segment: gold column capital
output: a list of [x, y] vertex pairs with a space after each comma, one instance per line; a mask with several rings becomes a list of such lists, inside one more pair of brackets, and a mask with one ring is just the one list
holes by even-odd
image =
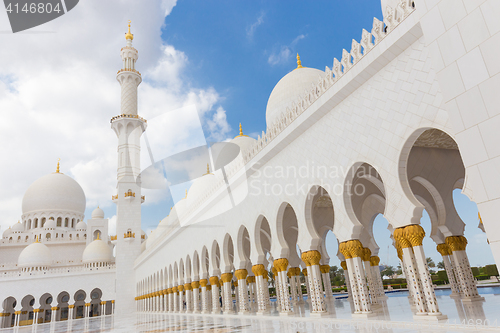
[[200, 282], [201, 287], [207, 287], [208, 281], [207, 279], [202, 279], [198, 282]]
[[278, 258], [280, 259], [275, 259], [273, 263], [274, 266], [278, 272], [285, 271], [287, 270], [288, 264], [289, 264], [288, 259], [284, 258]]
[[210, 291], [212, 287], [210, 284], [207, 284], [206, 289]]
[[320, 265], [320, 269], [321, 273], [329, 273], [330, 269], [330, 266], [328, 265]]
[[370, 259], [370, 265], [373, 266], [378, 266], [380, 262], [380, 258], [377, 256], [371, 256]]
[[465, 251], [466, 247], [468, 243], [466, 238], [463, 236], [450, 236], [445, 239], [446, 243], [451, 251]]
[[343, 270], [347, 270], [347, 268], [346, 261], [341, 261], [341, 266]]
[[256, 276], [264, 276], [266, 274], [266, 270], [263, 264], [252, 265], [252, 271], [255, 275]]
[[451, 250], [447, 244], [445, 243], [441, 243], [443, 244], [438, 244], [436, 248], [439, 253], [443, 256], [451, 255]]
[[233, 278], [233, 274], [231, 273], [223, 273], [221, 276], [221, 281], [222, 279], [223, 283], [231, 282], [232, 278]]
[[104, 305], [108, 302], [104, 301], [100, 301], [102, 302], [99, 304]]
[[237, 280], [242, 280], [246, 279], [247, 275], [248, 275], [248, 271], [245, 269], [239, 269], [235, 271], [234, 275], [236, 276]]
[[210, 284], [211, 285], [216, 286], [214, 285], [218, 285], [219, 280], [218, 276], [213, 276], [209, 278]]
[[175, 286], [171, 288], [173, 292], [173, 293], [177, 293], [178, 292], [178, 288]]
[[234, 281], [233, 280], [233, 285], [236, 287], [238, 287], [238, 280]]
[[412, 246], [409, 240], [407, 239], [404, 231], [405, 227], [400, 227], [402, 228], [396, 228], [393, 232], [393, 236], [397, 244], [396, 248], [398, 247], [402, 249], [404, 248], [408, 248]]
[[179, 292], [182, 292], [184, 290], [184, 286], [182, 285], [178, 285], [177, 288]]
[[300, 268], [298, 267], [290, 267], [288, 271], [288, 274], [290, 274], [290, 276], [296, 276], [300, 275]]
[[188, 283], [184, 284], [184, 290], [192, 290], [192, 286], [191, 283]]
[[271, 270], [274, 276], [276, 276], [278, 272], [277, 273], [277, 269], [273, 266], [272, 268], [271, 266]]
[[351, 259], [352, 257], [348, 249], [347, 248], [347, 241], [345, 241], [340, 243], [338, 248], [339, 250], [345, 258], [346, 259]]
[[246, 279], [246, 280], [248, 284], [253, 283], [255, 283], [255, 276], [248, 276]]
[[198, 281], [195, 281], [191, 282], [191, 285], [193, 289], [196, 289], [200, 287], [200, 282]]
[[321, 255], [319, 251], [315, 250], [311, 250], [309, 251], [303, 252], [301, 258], [307, 266], [310, 266], [319, 265], [319, 263], [321, 259]]
[[308, 275], [307, 268], [304, 268], [302, 271], [303, 275], [307, 277]]
[[363, 247], [363, 253], [362, 260], [365, 261], [370, 261], [371, 254], [371, 250], [369, 248], [365, 247], [364, 249]]
[[363, 247], [362, 243], [358, 240], [357, 239], [353, 239], [346, 242], [346, 247], [349, 252], [351, 257], [354, 258], [358, 257], [362, 258], [363, 256]]
[[86, 308], [87, 307], [91, 305], [91, 303], [85, 303]]
[[409, 225], [404, 228], [404, 234], [406, 238], [410, 243], [412, 247], [418, 246], [422, 246], [423, 239], [425, 236], [425, 232], [421, 225], [415, 224], [411, 225]]
[[[68, 308], [71, 309], [75, 307], [75, 306], [73, 303], [72, 305], [68, 305]], [[40, 312], [40, 309], [35, 309], [34, 312]], [[38, 311], [35, 311], [36, 310]]]

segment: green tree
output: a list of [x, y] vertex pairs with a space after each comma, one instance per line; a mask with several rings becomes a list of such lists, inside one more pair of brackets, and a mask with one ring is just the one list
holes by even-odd
[[436, 266], [432, 258], [431, 257], [427, 257], [426, 259], [427, 263], [428, 266], [434, 268], [432, 267], [436, 267]]
[[396, 272], [396, 274], [401, 275], [402, 273], [402, 269], [401, 264], [398, 264]]
[[443, 261], [440, 261], [439, 263], [438, 261], [437, 268], [441, 269], [445, 269], [445, 266]]
[[381, 275], [390, 277], [394, 275], [395, 274], [395, 270], [393, 266], [386, 265], [385, 267], [384, 265], [382, 272], [381, 270]]

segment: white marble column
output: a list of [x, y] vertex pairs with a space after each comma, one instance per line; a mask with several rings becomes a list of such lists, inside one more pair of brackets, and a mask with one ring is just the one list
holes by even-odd
[[379, 303], [387, 299], [387, 296], [386, 296], [384, 291], [382, 278], [380, 273], [379, 264], [380, 260], [378, 256], [371, 256], [370, 258], [370, 262], [372, 274], [372, 277], [374, 280], [376, 296]]
[[210, 312], [208, 292], [207, 286], [208, 282], [207, 279], [202, 279], [200, 280], [201, 290], [201, 313], [205, 314]]
[[411, 244], [417, 266], [419, 276], [422, 284], [428, 315], [441, 319], [447, 317], [440, 313], [431, 278], [422, 244], [425, 233], [423, 229], [420, 225], [409, 225], [404, 228], [404, 235]]
[[178, 286], [177, 288], [176, 286], [172, 288], [173, 294], [173, 312], [177, 313], [178, 311], [179, 313], [179, 303], [178, 301], [179, 297]]
[[199, 305], [200, 294], [199, 289], [200, 285], [199, 281], [193, 281], [191, 284], [192, 288], [193, 306], [193, 313], [199, 313], [200, 311], [200, 303]]
[[237, 279], [238, 283], [238, 290], [239, 312], [240, 314], [244, 314], [248, 313], [250, 308], [249, 305], [249, 296], [247, 283], [247, 279], [248, 271], [245, 269], [240, 269], [235, 271], [235, 275]]
[[376, 290], [376, 286], [374, 278], [372, 274], [370, 259], [371, 255], [371, 251], [367, 248], [363, 248], [363, 256], [362, 258], [364, 266], [364, 272], [365, 270], [367, 284], [369, 288], [369, 295], [371, 302], [372, 305], [378, 305], [378, 302]]
[[221, 279], [223, 282], [223, 313], [225, 314], [229, 314], [233, 313], [233, 302], [232, 297], [231, 282], [233, 277], [233, 273], [224, 273], [221, 275]]
[[212, 314], [220, 314], [221, 309], [219, 299], [219, 289], [218, 284], [219, 280], [217, 276], [214, 276], [210, 277], [211, 290], [212, 298]]
[[178, 294], [179, 312], [184, 312], [184, 286], [185, 285], [181, 284], [177, 286], [178, 290]]
[[484, 298], [479, 295], [476, 284], [475, 278], [474, 278], [466, 252], [467, 240], [464, 236], [451, 236], [446, 238], [446, 243], [452, 252], [453, 259], [456, 264], [456, 269], [460, 286], [462, 301], [469, 301], [484, 300]]
[[311, 300], [311, 309], [312, 307], [311, 315], [322, 315], [326, 313], [326, 309], [323, 297], [322, 278], [319, 264], [321, 259], [321, 255], [319, 251], [314, 250], [310, 250], [302, 253], [302, 259], [306, 265], [310, 293], [308, 298]]
[[185, 311], [187, 313], [192, 313], [192, 299], [193, 301], [192, 292], [192, 287], [190, 282], [189, 282], [184, 285], [185, 295], [186, 308]]
[[345, 261], [341, 261], [341, 266], [343, 270], [344, 278], [344, 280], [346, 287], [348, 295], [348, 300], [349, 298], [352, 302], [353, 300], [353, 293], [351, 285], [350, 280], [349, 274], [347, 266], [347, 262], [344, 260]]
[[450, 259], [452, 252], [450, 248], [444, 243], [437, 245], [437, 251], [442, 255], [443, 261], [450, 286], [452, 292], [450, 297], [460, 297], [460, 291]]
[[332, 294], [332, 288], [330, 274], [330, 266], [328, 265], [321, 265], [320, 267], [320, 271], [321, 271], [324, 289], [325, 297], [328, 299], [332, 299], [333, 295]]
[[296, 281], [295, 275], [296, 267], [292, 267], [290, 268], [289, 269], [287, 275], [289, 279], [290, 283], [291, 294], [292, 302], [292, 306], [294, 306], [295, 307], [298, 302], [297, 284]]
[[265, 269], [264, 265], [260, 264], [252, 265], [252, 271], [255, 275], [256, 282], [257, 310], [257, 314], [265, 314], [269, 312], [269, 297], [266, 291], [268, 288], [267, 283], [267, 279], [264, 279], [264, 275], [267, 275], [267, 271]]

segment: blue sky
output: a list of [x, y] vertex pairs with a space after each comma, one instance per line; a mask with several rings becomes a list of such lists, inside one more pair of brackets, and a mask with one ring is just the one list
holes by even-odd
[[[296, 53], [300, 54], [303, 66], [324, 70], [326, 65], [331, 68], [334, 56], [340, 59], [343, 48], [349, 49], [353, 38], [359, 41], [362, 29], [371, 30], [373, 17], [382, 18], [379, 1], [316, 1], [312, 2], [294, 1], [199, 1], [194, 6], [192, 1], [180, 0], [166, 18], [162, 33], [162, 40], [185, 53], [189, 61], [183, 74], [189, 85], [195, 88], [213, 87], [222, 97], [219, 103], [227, 112], [227, 120], [232, 129], [231, 137], [237, 134], [238, 124], [242, 122], [245, 133], [255, 137], [266, 127], [265, 112], [268, 98], [275, 84], [285, 75], [296, 67]], [[470, 240], [468, 249], [472, 266], [483, 265], [494, 262], [484, 233], [477, 228], [477, 206], [465, 196], [455, 190], [454, 196], [459, 214], [466, 223], [466, 237]], [[374, 235], [381, 248], [379, 255], [382, 263], [397, 266], [399, 262], [390, 240], [385, 218], [380, 215], [376, 217]], [[145, 228], [150, 227], [163, 217], [170, 206], [166, 204], [153, 209], [143, 209]], [[441, 258], [433, 241], [427, 236], [424, 242], [425, 252], [437, 263]], [[327, 246], [332, 265], [339, 264], [335, 256], [337, 249], [335, 237], [330, 233], [327, 239]], [[424, 210], [422, 225], [429, 235], [431, 227], [429, 217]]]

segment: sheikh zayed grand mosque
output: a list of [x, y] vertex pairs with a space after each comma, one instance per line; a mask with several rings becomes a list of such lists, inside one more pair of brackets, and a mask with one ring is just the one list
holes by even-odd
[[[455, 208], [452, 193], [457, 188], [478, 206], [481, 219], [479, 227], [485, 232], [496, 263], [500, 264], [500, 176], [500, 130], [500, 5], [497, 0], [381, 0], [384, 17], [373, 21], [374, 26], [354, 37], [351, 49], [323, 69], [304, 67], [297, 54], [297, 66], [277, 83], [269, 96], [265, 114], [267, 127], [256, 140], [241, 133], [217, 151], [213, 146], [207, 172], [198, 178], [147, 238], [141, 227], [141, 139], [148, 126], [138, 109], [138, 87], [142, 80], [136, 65], [138, 58], [129, 24], [125, 45], [120, 51], [122, 66], [116, 77], [121, 86], [121, 114], [111, 118], [111, 127], [117, 136], [117, 189], [110, 195], [117, 208], [116, 236], [108, 234], [108, 222], [99, 206], [85, 222], [86, 197], [78, 182], [63, 173], [63, 166], [33, 182], [23, 195], [21, 220], [5, 231], [0, 242], [0, 325], [4, 328], [110, 315], [123, 317], [139, 314], [198, 314], [208, 316], [302, 316], [305, 308], [309, 317], [327, 318], [335, 313], [329, 264], [343, 266], [350, 318], [391, 317], [380, 271], [379, 246], [374, 237], [374, 218], [380, 213], [388, 220], [394, 252], [398, 255], [407, 286], [405, 303], [397, 311], [411, 310], [411, 320], [442, 321], [449, 317], [444, 304], [460, 304], [465, 319], [484, 317], [485, 298], [479, 291], [469, 261], [464, 227], [477, 228], [477, 221], [462, 221]], [[430, 237], [442, 256], [450, 293], [437, 297], [422, 244], [424, 237]], [[330, 230], [338, 241], [338, 254], [326, 253], [325, 238]], [[425, 230], [419, 223], [425, 209], [431, 220], [431, 229]], [[223, 152], [237, 147], [235, 156]]]

